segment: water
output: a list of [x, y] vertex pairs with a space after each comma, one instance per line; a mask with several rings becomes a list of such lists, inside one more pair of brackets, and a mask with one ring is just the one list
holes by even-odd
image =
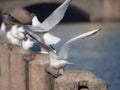
[[99, 23], [95, 24], [94, 23], [92, 24], [83, 23], [83, 24], [78, 23], [76, 24], [68, 24], [60, 25], [56, 26], [53, 30], [49, 31], [56, 36], [60, 37], [61, 38], [61, 42], [53, 46], [57, 49], [57, 53], [58, 53], [61, 46], [64, 43], [71, 38], [94, 29], [98, 28], [102, 28], [102, 30], [100, 32], [93, 36], [86, 39], [82, 40], [78, 43], [71, 47], [67, 60], [74, 63], [76, 65], [67, 66], [66, 69], [73, 70], [73, 69], [82, 70], [86, 70], [91, 71], [97, 75], [97, 76], [106, 81], [109, 87], [109, 90], [119, 90], [120, 86], [120, 75], [119, 71], [120, 65], [120, 39], [119, 41], [120, 35], [120, 25], [119, 23], [113, 24], [110, 23], [104, 24]]

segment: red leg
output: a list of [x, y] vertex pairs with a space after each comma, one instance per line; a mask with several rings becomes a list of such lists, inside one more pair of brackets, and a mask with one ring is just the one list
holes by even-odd
[[32, 53], [24, 55], [24, 60], [28, 61], [29, 62], [35, 59], [36, 54], [35, 53]]
[[64, 74], [65, 69], [63, 68], [65, 67], [59, 69], [59, 74]]
[[33, 60], [35, 59], [36, 55], [35, 53], [30, 53], [30, 59]]

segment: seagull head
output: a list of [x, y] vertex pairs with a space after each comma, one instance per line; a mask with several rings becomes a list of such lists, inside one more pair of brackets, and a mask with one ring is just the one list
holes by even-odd
[[24, 40], [26, 40], [27, 36], [26, 38], [27, 33], [23, 27], [24, 26], [22, 26], [18, 28], [18, 31], [19, 39]]

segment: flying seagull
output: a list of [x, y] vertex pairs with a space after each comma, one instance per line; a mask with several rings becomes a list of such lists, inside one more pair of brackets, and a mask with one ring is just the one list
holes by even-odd
[[29, 25], [26, 26], [26, 28], [28, 28], [36, 32], [46, 32], [50, 30], [54, 27], [62, 20], [69, 5], [72, 0], [67, 0], [62, 4], [54, 11], [53, 12], [50, 16], [48, 16], [41, 24], [39, 21], [37, 17], [38, 16], [34, 16], [32, 22], [33, 26]]
[[[43, 43], [39, 42], [38, 38], [35, 36], [35, 37], [28, 33], [30, 37], [37, 41], [40, 45], [40, 46], [46, 50], [48, 53], [49, 51], [50, 61], [50, 66], [58, 71], [57, 74], [57, 75], [65, 73], [64, 72], [64, 67], [68, 65], [73, 64], [65, 60], [67, 59], [69, 50], [71, 47], [73, 45], [81, 40], [91, 36], [95, 34], [101, 30], [102, 29], [96, 29], [88, 32], [75, 37], [69, 40], [65, 43], [63, 44], [60, 50], [59, 55], [56, 54], [51, 47], [49, 47]], [[62, 70], [62, 72], [59, 71]]]
[[82, 39], [84, 39], [95, 34], [99, 31], [101, 30], [99, 29], [95, 29], [97, 30], [93, 30], [86, 33], [80, 35], [71, 39], [62, 45], [61, 50], [60, 48], [59, 56], [57, 56], [54, 52], [50, 51], [49, 50], [50, 62], [50, 66], [57, 70], [58, 70], [58, 75], [60, 73], [60, 69], [62, 69], [61, 75], [62, 73], [63, 75], [64, 69], [64, 67], [70, 64], [73, 64], [65, 60], [67, 59], [69, 50], [72, 45], [74, 45], [74, 43], [76, 43], [80, 41]]
[[40, 22], [39, 21], [37, 17], [38, 16], [34, 16], [32, 20], [32, 25], [25, 25], [24, 28], [29, 31], [30, 30], [35, 32], [39, 34], [37, 35], [40, 35], [42, 38], [45, 44], [49, 45], [54, 44], [55, 44], [60, 41], [60, 39], [54, 36], [47, 32], [49, 31], [54, 27], [62, 20], [69, 5], [72, 0], [67, 0], [62, 4], [54, 11], [53, 12], [52, 14], [45, 19], [42, 23]]

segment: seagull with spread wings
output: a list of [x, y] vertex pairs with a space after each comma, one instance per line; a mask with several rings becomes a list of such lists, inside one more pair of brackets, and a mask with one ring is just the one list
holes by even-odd
[[78, 42], [82, 39], [84, 39], [95, 34], [99, 31], [101, 30], [99, 29], [95, 29], [97, 30], [93, 30], [88, 32], [75, 37], [71, 39], [62, 45], [62, 46], [60, 50], [59, 55], [58, 57], [54, 52], [50, 51], [49, 50], [50, 62], [50, 66], [58, 70], [58, 74], [59, 74], [59, 70], [62, 69], [61, 75], [62, 73], [63, 75], [64, 69], [64, 67], [70, 64], [73, 64], [65, 60], [67, 59], [69, 50], [71, 46]]
[[69, 5], [72, 0], [67, 0], [62, 4], [55, 10], [54, 10], [52, 14], [45, 19], [42, 23], [40, 22], [39, 21], [37, 17], [38, 16], [34, 16], [32, 20], [32, 25], [24, 25], [24, 27], [28, 32], [31, 31], [38, 33], [39, 36], [42, 37], [43, 42], [47, 45], [50, 45], [55, 44], [60, 41], [60, 38], [58, 38], [54, 36], [47, 32], [49, 31], [54, 27], [62, 20]]

